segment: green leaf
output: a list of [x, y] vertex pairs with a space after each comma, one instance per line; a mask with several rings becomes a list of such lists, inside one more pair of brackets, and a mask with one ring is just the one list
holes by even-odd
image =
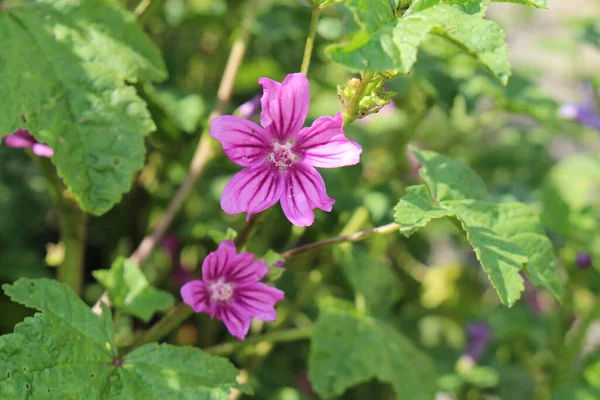
[[364, 248], [354, 245], [348, 251], [344, 253], [341, 263], [342, 270], [355, 291], [364, 297], [369, 314], [378, 317], [382, 317], [388, 314], [392, 306], [400, 297], [399, 289], [400, 285], [390, 265], [386, 262], [385, 258], [376, 255]]
[[524, 5], [533, 6], [539, 8], [548, 8], [548, 0], [494, 0], [492, 1], [498, 2], [515, 3]]
[[56, 151], [53, 160], [60, 175], [84, 210], [98, 216], [110, 209], [130, 187], [133, 174], [142, 167], [144, 160], [144, 137], [155, 128], [145, 104], [127, 82], [165, 79], [166, 73], [159, 52], [136, 24], [133, 15], [122, 10], [112, 3], [74, 0], [39, 0], [24, 6], [7, 9], [0, 13], [0, 86], [0, 137], [9, 134], [20, 128], [29, 130], [38, 141], [46, 143]]
[[346, 5], [353, 13], [358, 24], [365, 29], [370, 32], [377, 30], [381, 26], [394, 21], [393, 10], [389, 0], [346, 0]]
[[125, 258], [118, 258], [113, 264], [110, 270], [98, 270], [93, 272], [94, 277], [107, 289], [110, 299], [114, 306], [121, 311], [135, 316], [146, 322], [150, 320], [155, 312], [169, 309], [174, 303], [174, 298], [170, 293], [153, 288], [137, 264]]
[[480, 95], [485, 95], [491, 97], [496, 103], [496, 104], [509, 112], [527, 115], [543, 123], [551, 128], [557, 127], [559, 104], [554, 100], [541, 88], [529, 79], [520, 75], [513, 75], [506, 86], [504, 87], [486, 77], [480, 76], [470, 80], [461, 86], [460, 90], [473, 104]]
[[441, 218], [453, 215], [449, 211], [437, 206], [433, 200], [429, 191], [425, 185], [412, 186], [407, 188], [407, 194], [401, 198], [395, 209], [395, 221], [403, 220], [402, 224], [399, 231], [408, 237], [418, 230], [423, 227], [432, 219]]
[[156, 87], [150, 84], [144, 85], [144, 90], [152, 99], [164, 112], [170, 121], [171, 121], [180, 129], [187, 133], [193, 133], [198, 127], [201, 120], [205, 113], [206, 109], [204, 102], [201, 96], [195, 93], [186, 93], [168, 88]]
[[178, 399], [201, 400], [227, 400], [229, 388], [246, 389], [235, 382], [238, 372], [226, 359], [209, 355], [196, 348], [149, 344], [135, 350], [123, 358], [119, 357], [114, 344], [112, 324], [109, 311], [105, 309], [104, 318], [98, 316], [65, 285], [53, 280], [43, 279], [36, 280], [22, 279], [11, 285], [4, 285], [5, 292], [14, 301], [43, 311], [17, 325], [14, 333], [0, 337], [0, 399], [30, 398], [40, 399], [134, 400], [142, 398], [148, 400]]
[[395, 221], [401, 225], [400, 231], [407, 236], [424, 226], [432, 219], [448, 216], [456, 218], [460, 222], [469, 242], [473, 247], [478, 259], [504, 304], [511, 305], [519, 298], [524, 286], [519, 271], [525, 269], [529, 278], [534, 284], [544, 286], [560, 299], [563, 291], [558, 275], [558, 265], [551, 242], [545, 234], [539, 219], [527, 205], [518, 202], [508, 203], [496, 203], [489, 200], [484, 184], [476, 174], [463, 164], [433, 152], [412, 150], [421, 165], [420, 173], [429, 190], [423, 185], [408, 188], [405, 196], [401, 198], [395, 209]]
[[490, 0], [415, 0], [406, 12], [405, 16], [424, 10], [438, 4], [453, 4], [455, 8], [465, 13], [473, 15], [483, 16], [487, 10], [487, 7]]
[[499, 81], [506, 84], [510, 75], [510, 65], [507, 59], [508, 53], [504, 32], [500, 26], [494, 22], [482, 19], [478, 16], [469, 15], [450, 5], [435, 5], [421, 12], [412, 14], [393, 23], [383, 25], [376, 31], [361, 30], [347, 43], [329, 46], [326, 50], [327, 54], [336, 62], [353, 70], [381, 72], [392, 70], [404, 74], [408, 73], [415, 62], [419, 47], [429, 34], [440, 35], [450, 40], [481, 62]]
[[411, 150], [421, 165], [419, 172], [422, 178], [429, 188], [433, 197], [438, 201], [459, 200], [473, 199], [474, 200], [488, 200], [489, 196], [484, 182], [474, 171], [457, 161], [432, 151], [422, 151], [415, 149]]
[[[472, 14], [484, 14], [490, 1], [490, 0], [414, 0], [408, 10], [406, 11], [405, 15], [409, 15], [416, 12], [422, 11], [437, 4], [456, 4], [461, 6], [463, 11]], [[515, 3], [532, 6], [539, 8], [547, 8], [547, 0], [491, 0], [497, 2], [506, 2]]]
[[315, 391], [322, 397], [329, 398], [342, 395], [347, 389], [361, 383], [375, 379], [390, 384], [396, 393], [398, 399], [417, 400], [432, 400], [436, 392], [435, 371], [431, 360], [424, 354], [417, 350], [409, 340], [384, 322], [369, 317], [359, 316], [347, 307], [327, 307], [322, 309], [317, 322], [311, 343], [309, 361], [309, 378]]

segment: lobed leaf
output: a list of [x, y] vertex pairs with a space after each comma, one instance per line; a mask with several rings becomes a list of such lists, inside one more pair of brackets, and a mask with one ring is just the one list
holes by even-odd
[[110, 314], [106, 308], [103, 317], [98, 316], [65, 285], [49, 279], [21, 279], [14, 284], [3, 286], [5, 292], [12, 300], [41, 311], [16, 326], [14, 333], [0, 337], [0, 398], [120, 400], [159, 400], [175, 398], [185, 400], [227, 400], [230, 387], [247, 391], [246, 387], [238, 385], [235, 379], [239, 372], [226, 359], [209, 355], [196, 348], [150, 344], [140, 347], [124, 357], [120, 357], [114, 344], [113, 329]]
[[0, 11], [0, 106], [0, 137], [10, 134], [20, 128], [29, 130], [39, 142], [47, 143], [55, 151], [53, 160], [60, 175], [84, 210], [96, 215], [102, 214], [111, 208], [130, 187], [133, 174], [143, 166], [145, 151], [143, 137], [156, 128], [145, 105], [134, 89], [125, 83], [141, 80], [163, 80], [167, 75], [158, 50], [135, 23], [134, 16], [109, 2], [70, 0], [39, 0], [23, 6]]
[[435, 34], [449, 39], [478, 60], [500, 81], [506, 84], [510, 75], [510, 65], [507, 59], [508, 53], [504, 32], [500, 26], [494, 22], [483, 19], [476, 15], [469, 15], [449, 4], [440, 4], [409, 15], [395, 22], [382, 25], [376, 30], [361, 30], [347, 43], [329, 46], [326, 50], [327, 54], [336, 62], [353, 70], [381, 72], [391, 70], [401, 73], [407, 74], [415, 62], [419, 47], [429, 34]]
[[423, 185], [410, 187], [395, 208], [395, 221], [401, 225], [400, 231], [408, 236], [427, 224], [431, 219], [448, 216], [456, 218], [460, 222], [477, 257], [503, 303], [511, 306], [519, 298], [524, 286], [520, 271], [524, 269], [532, 283], [545, 287], [560, 299], [563, 293], [562, 285], [558, 275], [558, 262], [554, 254], [552, 244], [545, 234], [539, 219], [527, 205], [518, 202], [508, 203], [496, 203], [489, 200], [484, 184], [474, 172], [464, 165], [434, 152], [412, 150], [422, 166], [420, 173], [429, 190]]
[[357, 315], [350, 307], [326, 307], [322, 309], [317, 321], [310, 348], [309, 365], [309, 378], [315, 391], [324, 398], [329, 398], [342, 395], [348, 388], [374, 379], [391, 384], [398, 399], [415, 400], [430, 400], [435, 397], [436, 389], [435, 371], [432, 361], [400, 333], [385, 323], [376, 319]]

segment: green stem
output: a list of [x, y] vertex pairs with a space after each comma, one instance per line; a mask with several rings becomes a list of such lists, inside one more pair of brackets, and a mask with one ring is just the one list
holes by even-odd
[[183, 322], [194, 314], [194, 311], [191, 307], [184, 303], [180, 303], [169, 311], [163, 318], [146, 331], [137, 337], [131, 345], [127, 348], [126, 353], [145, 344], [155, 342], [166, 336]]
[[234, 241], [238, 250], [239, 251], [244, 245], [244, 244], [248, 242], [254, 234], [262, 222], [266, 211], [261, 213], [252, 215], [242, 231], [240, 233], [235, 239]]
[[314, 44], [318, 23], [319, 18], [322, 10], [320, 7], [314, 7], [312, 13], [311, 22], [308, 35], [306, 42], [305, 49], [300, 72], [306, 76], [308, 72], [309, 67], [313, 50]]
[[361, 77], [361, 81], [355, 93], [343, 114], [344, 127], [353, 122], [356, 118], [359, 110], [360, 102], [363, 97], [368, 85], [373, 78], [375, 73], [367, 71], [363, 73]]
[[600, 318], [600, 298], [595, 301], [593, 306], [584, 317], [581, 323], [569, 344], [566, 346], [566, 350], [564, 354], [564, 359], [560, 362], [559, 375], [555, 381], [558, 384], [566, 382], [570, 380], [574, 371], [574, 366], [577, 358], [580, 353], [590, 326], [594, 321]]
[[396, 223], [391, 223], [386, 225], [364, 231], [358, 232], [352, 234], [339, 236], [321, 241], [311, 243], [303, 246], [297, 247], [282, 253], [282, 258], [288, 258], [304, 252], [328, 245], [344, 242], [353, 242], [361, 240], [375, 234], [385, 234], [400, 230], [400, 225]]
[[252, 336], [243, 341], [236, 341], [210, 347], [203, 349], [207, 352], [216, 355], [225, 355], [230, 354], [246, 346], [257, 344], [263, 342], [275, 343], [288, 342], [306, 339], [312, 336], [315, 329], [311, 326], [297, 329], [280, 330], [271, 332], [261, 335]]
[[64, 258], [57, 272], [57, 279], [61, 282], [66, 283], [78, 296], [81, 295], [83, 280], [83, 269], [87, 231], [87, 218], [85, 214], [72, 199], [65, 197], [66, 189], [64, 185], [57, 175], [54, 167], [49, 160], [33, 157], [48, 185], [49, 191], [57, 210], [59, 218], [60, 235], [60, 239], [64, 247]]

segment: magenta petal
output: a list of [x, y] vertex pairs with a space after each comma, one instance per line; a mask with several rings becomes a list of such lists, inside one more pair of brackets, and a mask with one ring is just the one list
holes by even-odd
[[283, 192], [283, 175], [276, 170], [270, 168], [266, 165], [261, 165], [254, 167], [248, 167], [234, 175], [225, 187], [221, 199], [221, 206], [224, 211], [229, 214], [235, 214], [243, 212], [247, 212], [249, 216], [262, 211], [275, 204], [280, 198]]
[[236, 248], [234, 242], [230, 240], [225, 240], [220, 243], [217, 250], [207, 255], [204, 260], [202, 266], [202, 277], [204, 281], [209, 282], [218, 279], [223, 276], [228, 264], [236, 257]]
[[36, 143], [32, 146], [32, 150], [34, 154], [40, 157], [51, 158], [54, 154], [54, 153], [53, 149], [46, 145], [40, 143]]
[[202, 281], [198, 280], [194, 280], [183, 285], [180, 291], [183, 301], [186, 304], [193, 308], [195, 312], [209, 312], [210, 306], [209, 308], [210, 297], [207, 291], [206, 284]]
[[297, 146], [304, 155], [304, 162], [315, 167], [332, 168], [358, 164], [362, 150], [360, 145], [346, 138], [343, 129], [343, 120], [338, 112], [335, 117], [321, 117], [316, 120], [311, 127], [302, 129], [298, 136], [298, 141]]
[[263, 87], [263, 95], [261, 99], [262, 110], [260, 117], [261, 125], [266, 129], [275, 137], [279, 139], [284, 139], [295, 136], [302, 128], [306, 118], [308, 111], [310, 99], [310, 87], [307, 79], [302, 73], [288, 74], [281, 84], [278, 82], [268, 78], [260, 78], [259, 82]]
[[281, 198], [281, 204], [285, 215], [294, 225], [301, 226], [310, 226], [314, 221], [314, 214], [313, 209], [317, 208], [330, 212], [335, 201], [327, 196], [325, 185], [321, 176], [312, 166], [300, 163], [288, 171], [286, 178], [285, 191]]
[[241, 166], [249, 166], [265, 160], [270, 145], [267, 132], [262, 128], [253, 122], [239, 117], [229, 115], [225, 115], [213, 119], [210, 126], [210, 132], [211, 136], [222, 144], [224, 151], [231, 160]]
[[343, 120], [340, 113], [336, 113], [335, 117], [326, 116], [317, 118], [310, 127], [306, 127], [301, 130], [298, 135], [298, 140], [296, 146], [301, 149], [307, 149], [328, 143], [333, 137], [340, 135], [344, 135], [343, 126]]
[[31, 148], [36, 142], [32, 135], [25, 130], [17, 130], [16, 132], [3, 138], [5, 142], [8, 147], [17, 148]]
[[360, 156], [362, 149], [359, 144], [346, 138], [343, 134], [341, 134], [332, 138], [328, 143], [313, 147], [308, 150], [304, 153], [304, 162], [315, 167], [328, 168], [333, 168], [358, 164], [360, 160]]
[[284, 292], [278, 289], [263, 283], [256, 283], [249, 287], [238, 287], [238, 294], [235, 299], [237, 305], [243, 308], [255, 318], [268, 322], [273, 322], [278, 318], [274, 308], [276, 303], [284, 299]]
[[268, 272], [268, 267], [264, 261], [260, 260], [255, 261], [253, 253], [239, 253], [231, 262], [226, 274], [226, 280], [230, 282], [242, 283], [247, 282], [255, 282], [263, 278]]
[[243, 310], [239, 310], [234, 307], [223, 307], [217, 316], [219, 319], [223, 321], [231, 335], [241, 340], [244, 340], [250, 328], [251, 318], [243, 313]]

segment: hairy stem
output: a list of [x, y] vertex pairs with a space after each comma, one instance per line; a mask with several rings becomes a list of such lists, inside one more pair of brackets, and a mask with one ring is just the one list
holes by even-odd
[[314, 249], [342, 242], [353, 242], [362, 240], [374, 234], [384, 234], [393, 232], [399, 229], [400, 225], [396, 223], [391, 223], [386, 225], [363, 231], [357, 232], [352, 234], [344, 235], [312, 243], [291, 249], [281, 254], [283, 258], [288, 258], [304, 252], [310, 251]]
[[322, 11], [320, 7], [314, 7], [312, 13], [311, 22], [308, 35], [306, 42], [301, 68], [300, 72], [306, 76], [308, 72], [314, 45], [318, 22], [321, 12]]
[[364, 72], [361, 76], [360, 84], [351, 100], [343, 114], [344, 127], [346, 126], [355, 120], [357, 116], [359, 109], [360, 102], [363, 97], [368, 85], [374, 76], [374, 72]]
[[[165, 234], [184, 203], [192, 188], [200, 176], [208, 162], [214, 158], [215, 154], [213, 147], [213, 141], [210, 137], [209, 131], [210, 121], [224, 113], [230, 101], [236, 77], [245, 54], [253, 24], [256, 18], [259, 7], [257, 1], [250, 1], [244, 13], [244, 18], [230, 52], [228, 60], [220, 83], [217, 95], [217, 104], [209, 116], [207, 126], [203, 131], [198, 145], [194, 154], [186, 177], [182, 185], [170, 202], [161, 218], [149, 235], [144, 238], [129, 259], [140, 265], [146, 260]], [[108, 297], [105, 291], [92, 308], [97, 315], [101, 313], [100, 302], [109, 303]]]
[[310, 326], [296, 329], [280, 330], [267, 333], [260, 335], [252, 336], [243, 341], [237, 341], [222, 344], [202, 349], [207, 352], [216, 355], [228, 355], [246, 346], [257, 344], [263, 342], [276, 343], [296, 341], [311, 337], [314, 331], [314, 327]]
[[50, 160], [34, 157], [34, 159], [47, 183], [51, 197], [56, 207], [59, 219], [60, 239], [64, 247], [64, 258], [57, 271], [57, 279], [61, 282], [66, 283], [78, 296], [81, 295], [83, 280], [83, 268], [86, 244], [87, 222], [87, 218], [85, 214], [74, 201], [65, 196], [66, 190], [65, 186], [57, 175], [56, 171]]

